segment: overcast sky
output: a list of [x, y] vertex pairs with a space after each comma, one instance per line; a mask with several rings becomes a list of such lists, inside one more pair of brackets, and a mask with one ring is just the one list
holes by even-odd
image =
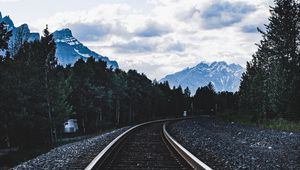
[[159, 79], [168, 74], [196, 65], [200, 62], [225, 61], [229, 63], [236, 63], [244, 66], [256, 49], [255, 43], [259, 42], [261, 35], [256, 31], [256, 27], [263, 28], [263, 24], [268, 23], [269, 10], [269, 6], [273, 5], [272, 0], [84, 0], [0, 0], [0, 10], [3, 16], [9, 15], [18, 27], [22, 23], [28, 23], [31, 31], [40, 32], [48, 24], [51, 31], [68, 27], [73, 31], [73, 35], [91, 49], [118, 62], [121, 68], [125, 70], [131, 69], [135, 69], [146, 74], [151, 79]]

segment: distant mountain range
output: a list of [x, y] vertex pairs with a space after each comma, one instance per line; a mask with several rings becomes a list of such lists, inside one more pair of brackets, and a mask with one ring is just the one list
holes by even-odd
[[[107, 66], [114, 69], [119, 67], [116, 61], [109, 60], [109, 58], [96, 53], [85, 46], [74, 37], [73, 36], [71, 30], [66, 28], [61, 30], [56, 31], [53, 33], [53, 37], [56, 43], [56, 56], [58, 59], [58, 63], [64, 65], [70, 64], [74, 64], [77, 60], [81, 58], [86, 59], [92, 56], [97, 60], [101, 60], [107, 62]], [[17, 53], [23, 43], [37, 40], [41, 39], [39, 33], [31, 33], [29, 29], [27, 24], [23, 24], [19, 27], [15, 27], [13, 22], [8, 15], [2, 18], [1, 11], [0, 14], [0, 22], [5, 22], [8, 26], [8, 30], [12, 31], [12, 35], [9, 41], [9, 52], [13, 55]], [[5, 53], [2, 51], [0, 51], [3, 55]]]
[[178, 87], [179, 85], [184, 88], [189, 87], [193, 95], [199, 87], [206, 86], [211, 81], [214, 86], [216, 91], [228, 91], [233, 92], [238, 91], [242, 74], [246, 70], [239, 65], [235, 64], [228, 64], [223, 61], [220, 62], [214, 62], [209, 64], [202, 62], [194, 67], [185, 69], [176, 73], [168, 75], [159, 81], [161, 82], [168, 81], [171, 87], [174, 86]]
[[[211, 82], [212, 82], [214, 86], [216, 91], [229, 91], [233, 92], [238, 90], [241, 76], [245, 69], [239, 65], [235, 64], [229, 64], [229, 65], [225, 62], [215, 62], [208, 64], [203, 62], [192, 68], [187, 68], [179, 72], [169, 75], [159, 81], [161, 82], [168, 81], [171, 86], [181, 86], [184, 88], [189, 87], [193, 95], [198, 87], [204, 86]], [[117, 68], [119, 67], [117, 62], [109, 59], [108, 57], [100, 55], [86, 47], [73, 36], [71, 30], [67, 28], [55, 31], [53, 34], [53, 37], [56, 43], [56, 55], [58, 59], [59, 64], [65, 65], [70, 64], [74, 64], [77, 60], [81, 58], [86, 59], [92, 55], [95, 59], [101, 60], [107, 62], [108, 67]], [[37, 40], [41, 39], [39, 33], [31, 33], [27, 24], [23, 24], [16, 28], [13, 22], [8, 15], [3, 18], [0, 11], [0, 22], [4, 22], [8, 25], [8, 29], [12, 31], [12, 35], [9, 41], [9, 52], [13, 55], [19, 50], [23, 43]], [[5, 51], [0, 51], [1, 55], [5, 54]]]

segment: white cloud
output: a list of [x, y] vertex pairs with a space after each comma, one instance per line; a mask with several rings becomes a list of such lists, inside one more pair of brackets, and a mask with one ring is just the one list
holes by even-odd
[[[66, 11], [57, 13], [50, 18], [44, 18], [30, 24], [34, 27], [42, 29], [47, 22], [52, 30], [68, 26], [72, 27], [77, 26], [74, 30], [74, 35], [76, 36], [91, 48], [101, 54], [109, 56], [109, 58], [117, 60], [122, 69], [135, 69], [146, 74], [152, 79], [156, 78], [159, 79], [168, 74], [197, 64], [201, 61], [205, 61], [209, 62], [222, 60], [232, 63], [236, 63], [244, 65], [249, 60], [256, 49], [255, 43], [259, 41], [260, 35], [254, 31], [256, 26], [261, 26], [266, 23], [269, 12], [268, 6], [273, 4], [271, 0], [254, 0], [250, 1], [242, 0], [218, 0], [214, 1], [206, 0], [197, 1], [193, 0], [148, 0], [144, 5], [148, 5], [152, 7], [140, 9], [134, 7], [129, 3], [101, 4], [91, 9], [80, 10], [76, 11]], [[239, 20], [224, 26], [211, 29], [206, 29], [206, 24], [203, 14], [208, 7], [214, 4], [222, 2], [240, 4], [244, 4], [248, 6], [252, 6], [256, 9], [240, 16]], [[92, 37], [83, 37], [84, 29], [94, 30], [95, 33], [90, 35]], [[227, 17], [226, 10], [221, 17]], [[235, 17], [231, 13], [228, 17]]]
[[20, 0], [18, 0], [0, 0], [0, 2], [16, 2]]

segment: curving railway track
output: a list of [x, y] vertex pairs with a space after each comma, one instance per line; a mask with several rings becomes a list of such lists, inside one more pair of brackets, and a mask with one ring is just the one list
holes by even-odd
[[97, 169], [121, 170], [152, 169], [150, 170], [159, 169], [167, 170], [188, 169], [211, 169], [199, 160], [186, 150], [171, 137], [167, 132], [164, 123], [167, 121], [155, 121], [138, 125], [128, 130], [118, 137], [113, 141], [85, 168], [86, 170]]

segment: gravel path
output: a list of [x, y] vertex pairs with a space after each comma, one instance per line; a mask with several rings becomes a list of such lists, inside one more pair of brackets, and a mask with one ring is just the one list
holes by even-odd
[[68, 144], [55, 148], [51, 150], [47, 153], [41, 155], [33, 159], [23, 163], [13, 168], [18, 170], [21, 169], [79, 169], [83, 169], [92, 161], [94, 157], [100, 153], [102, 149], [108, 145], [111, 141], [123, 132], [127, 130], [129, 127], [118, 129], [111, 132], [106, 133], [102, 135], [88, 139]]
[[272, 170], [279, 169], [300, 169], [300, 133], [295, 133], [279, 131], [268, 129], [264, 129], [237, 124], [233, 122], [227, 122], [212, 118], [196, 118], [198, 119], [180, 121], [169, 125], [168, 130], [175, 139], [201, 160], [214, 169], [268, 169]]

